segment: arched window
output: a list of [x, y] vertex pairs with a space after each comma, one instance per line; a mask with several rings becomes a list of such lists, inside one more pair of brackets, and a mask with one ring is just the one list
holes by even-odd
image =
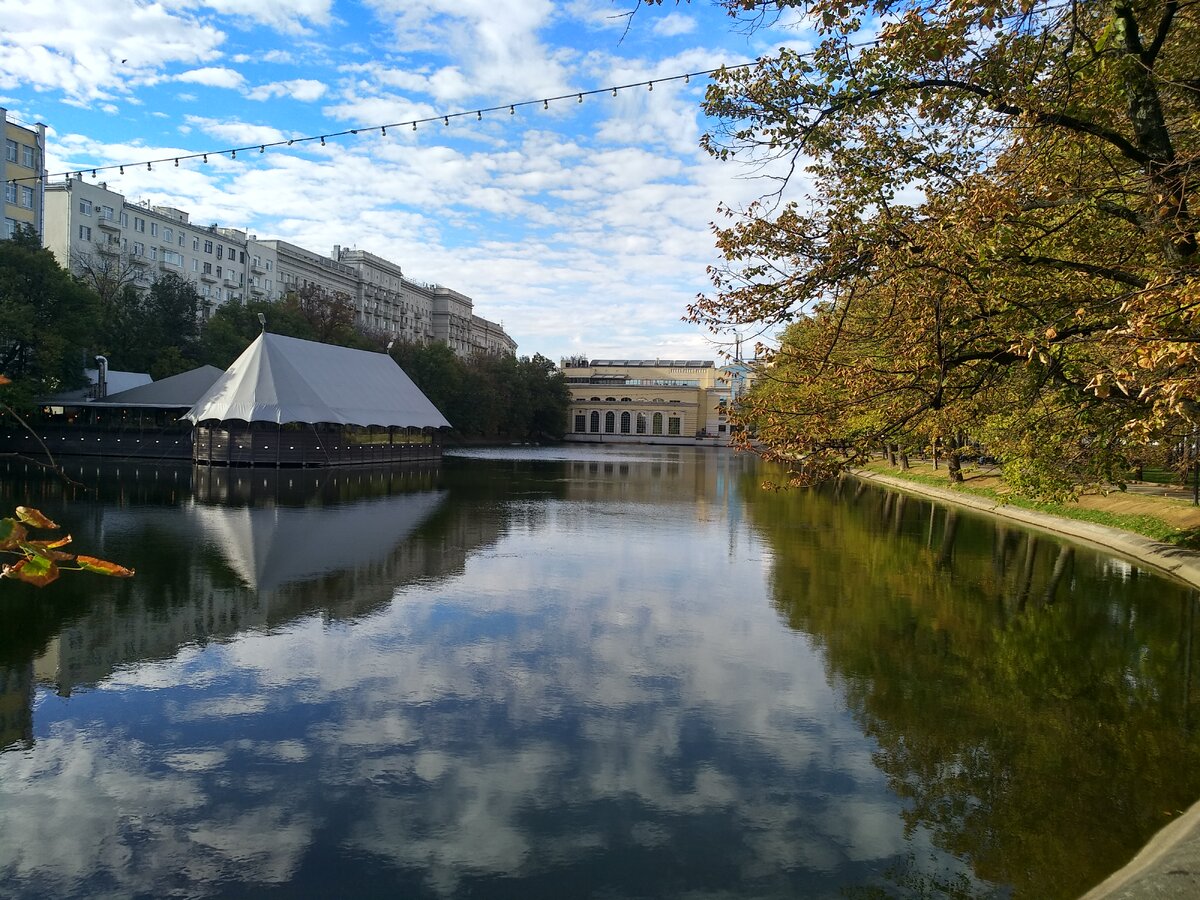
[[597, 396], [594, 396], [590, 398], [591, 403], [592, 402], [600, 402], [601, 397]]
[[621, 397], [621, 402], [632, 402], [632, 398], [630, 397]]
[[652, 423], [652, 433], [656, 435], [661, 435], [663, 432], [663, 417], [662, 413], [657, 412], [653, 414]]
[[631, 414], [628, 412], [622, 412], [620, 419], [620, 432], [623, 434], [629, 434], [631, 431]]
[[605, 433], [615, 433], [615, 412], [610, 411], [605, 414]]
[[600, 415], [598, 411], [592, 411], [590, 414], [590, 432], [595, 433], [599, 433], [600, 429]]
[[605, 400], [607, 402], [615, 402], [617, 398], [609, 396], [611, 397], [606, 397]]
[[636, 419], [636, 434], [646, 434], [647, 430], [647, 417], [645, 413], [638, 413]]

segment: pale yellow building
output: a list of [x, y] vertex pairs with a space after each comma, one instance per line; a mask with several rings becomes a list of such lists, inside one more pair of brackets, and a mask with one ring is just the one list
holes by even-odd
[[4, 198], [1, 204], [4, 226], [0, 234], [0, 239], [10, 238], [20, 227], [29, 226], [41, 239], [43, 232], [43, 205], [45, 129], [43, 124], [27, 127], [9, 119], [7, 110], [0, 106], [0, 129], [4, 132], [5, 153], [0, 165], [0, 180], [4, 185]]
[[684, 444], [707, 443], [722, 445], [728, 442], [728, 410], [736, 385], [727, 366], [719, 369], [713, 362], [701, 360], [592, 360], [576, 358], [561, 360], [561, 368], [572, 395], [566, 439], [576, 441]]

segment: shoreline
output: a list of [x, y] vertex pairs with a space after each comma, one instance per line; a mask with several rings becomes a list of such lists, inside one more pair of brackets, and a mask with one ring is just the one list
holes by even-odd
[[[1184, 584], [1200, 589], [1200, 553], [1115, 528], [1016, 507], [979, 496], [861, 469], [851, 470], [853, 477], [907, 493], [951, 504], [1012, 521], [1117, 554]], [[1200, 897], [1200, 803], [1200, 799], [1179, 817], [1155, 833], [1133, 858], [1083, 895], [1080, 900], [1165, 900]]]

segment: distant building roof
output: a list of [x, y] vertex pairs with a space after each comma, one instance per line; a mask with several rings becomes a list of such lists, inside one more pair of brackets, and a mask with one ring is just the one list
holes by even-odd
[[446, 419], [388, 355], [291, 338], [263, 332], [183, 417], [191, 422], [239, 420], [244, 421], [327, 423], [364, 426], [429, 427], [451, 427]]
[[191, 408], [224, 372], [220, 369], [209, 364], [201, 367], [144, 385], [116, 393], [110, 393], [96, 404], [132, 407], [174, 408]]
[[647, 367], [670, 368], [711, 368], [715, 364], [711, 361], [701, 360], [675, 360], [663, 359], [641, 360], [601, 359], [595, 359], [590, 362], [590, 367]]
[[[39, 402], [46, 405], [75, 405], [81, 403], [93, 403], [99, 380], [99, 369], [85, 369], [84, 372], [89, 381], [89, 386], [56, 394]], [[151, 376], [146, 373], [127, 372], [108, 369], [105, 376], [106, 394], [110, 395], [115, 392], [121, 392], [153, 382]]]

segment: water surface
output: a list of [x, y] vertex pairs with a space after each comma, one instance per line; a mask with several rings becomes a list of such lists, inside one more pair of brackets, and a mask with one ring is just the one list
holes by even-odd
[[80, 547], [139, 569], [130, 583], [67, 575], [46, 591], [0, 586], [0, 896], [825, 897], [1074, 897], [1124, 862], [1146, 838], [1200, 795], [1194, 668], [1194, 593], [1112, 557], [851, 481], [813, 491], [767, 494], [754, 459], [711, 449], [573, 447], [473, 452], [412, 472], [264, 473], [88, 465], [77, 476], [100, 492], [73, 490], [14, 465], [0, 483], [0, 501], [36, 505], [68, 526]]

